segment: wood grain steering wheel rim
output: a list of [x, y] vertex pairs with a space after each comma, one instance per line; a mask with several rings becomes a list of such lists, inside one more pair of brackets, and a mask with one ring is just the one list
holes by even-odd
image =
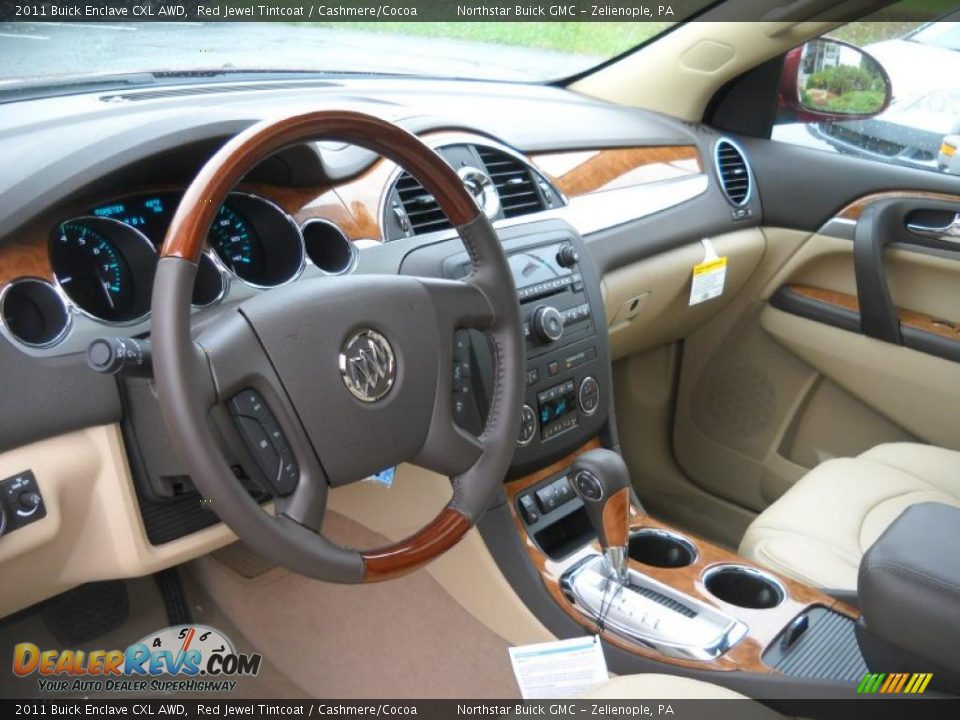
[[[153, 294], [153, 344], [157, 394], [169, 432], [198, 489], [239, 537], [267, 558], [308, 576], [335, 582], [371, 582], [399, 576], [421, 567], [456, 544], [483, 514], [508, 469], [517, 435], [522, 394], [523, 342], [515, 291], [507, 262], [494, 230], [447, 161], [409, 132], [383, 119], [352, 111], [318, 111], [258, 123], [231, 139], [208, 161], [185, 192], [161, 250]], [[465, 244], [474, 269], [464, 281], [372, 275], [302, 281], [245, 301], [196, 337], [190, 327], [190, 291], [209, 228], [229, 192], [259, 162], [286, 146], [320, 139], [350, 143], [378, 152], [415, 176], [436, 199]], [[393, 422], [405, 403], [418, 409], [401, 417], [410, 417], [409, 438], [390, 439], [407, 452], [402, 459], [451, 476], [454, 497], [428, 525], [399, 543], [364, 552], [335, 546], [320, 534], [330, 466], [348, 467], [347, 476], [366, 471], [363, 459], [337, 454], [334, 441], [313, 430], [325, 422], [310, 392], [294, 393], [291, 388], [321, 385], [342, 414], [380, 412], [384, 423]], [[289, 433], [291, 447], [299, 448], [300, 479], [290, 498], [276, 498], [276, 515], [265, 513], [235, 479], [211, 431], [210, 415], [244, 385], [259, 387]], [[318, 338], [316, 366], [328, 367], [324, 337], [359, 326], [377, 327], [393, 339], [400, 369], [397, 385], [412, 384], [411, 389], [390, 390], [396, 397], [373, 410], [353, 406], [325, 374], [301, 379], [302, 368], [291, 358], [304, 347], [285, 348], [282, 333], [271, 326], [288, 322], [265, 295], [288, 292], [287, 310], [312, 303], [310, 318], [292, 334]], [[488, 422], [480, 437], [467, 437], [452, 421], [448, 371], [441, 370], [435, 379], [415, 377], [418, 367], [449, 368], [446, 332], [473, 326], [489, 334], [494, 350], [494, 383]], [[329, 315], [327, 325], [315, 318], [342, 295], [387, 299], [382, 313], [354, 318]], [[434, 389], [428, 421], [419, 398], [425, 386]], [[436, 338], [436, 362], [427, 353], [422, 337]], [[416, 307], [417, 314], [399, 315], [405, 306]], [[243, 356], [253, 368], [238, 367]]]

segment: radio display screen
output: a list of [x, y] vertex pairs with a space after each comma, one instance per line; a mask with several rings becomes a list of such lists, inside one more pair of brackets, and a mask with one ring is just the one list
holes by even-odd
[[571, 269], [560, 266], [556, 259], [559, 250], [565, 243], [559, 243], [512, 254], [508, 258], [515, 285], [519, 288], [551, 280], [568, 276], [572, 273]]

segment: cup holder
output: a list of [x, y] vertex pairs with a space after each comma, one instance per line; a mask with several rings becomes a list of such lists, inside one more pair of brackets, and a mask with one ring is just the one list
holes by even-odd
[[752, 567], [740, 565], [726, 565], [712, 568], [705, 573], [703, 580], [707, 591], [724, 602], [741, 607], [753, 609], [769, 609], [777, 606], [785, 599], [785, 592], [781, 584], [765, 573]]
[[696, 551], [694, 545], [684, 537], [667, 531], [656, 529], [644, 529], [632, 534], [629, 541], [628, 552], [630, 558], [646, 565], [663, 568], [681, 568], [691, 565], [696, 558]]

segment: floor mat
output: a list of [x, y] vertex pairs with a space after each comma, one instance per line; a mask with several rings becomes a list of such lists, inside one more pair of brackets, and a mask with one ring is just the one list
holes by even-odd
[[[146, 697], [179, 697], [175, 694], [130, 694], [101, 692], [52, 694], [39, 691], [37, 673], [20, 679], [11, 672], [14, 644], [30, 641], [41, 649], [63, 649], [42, 620], [40, 611], [21, 614], [0, 624], [0, 697], [7, 699], [48, 697], [71, 698], [85, 697], [94, 698], [114, 697], [136, 699]], [[161, 595], [152, 576], [129, 581], [129, 616], [126, 622], [114, 630], [70, 648], [87, 651], [98, 649], [123, 649], [147, 635], [168, 626], [166, 612]], [[306, 693], [277, 670], [276, 666], [265, 656], [258, 676], [239, 679], [236, 691], [229, 693], [204, 693], [202, 697], [211, 699], [296, 698], [306, 697]], [[231, 638], [238, 652], [253, 653], [255, 648], [189, 577], [185, 577], [187, 592], [195, 622], [217, 628]]]
[[[520, 695], [508, 660], [508, 643], [470, 615], [424, 570], [389, 582], [354, 586], [322, 583], [276, 568], [252, 578], [245, 578], [209, 556], [190, 564], [190, 568], [217, 605], [279, 669], [312, 696], [323, 698], [516, 698]], [[329, 538], [350, 546], [367, 547], [388, 543], [385, 539], [336, 513], [329, 513], [323, 530]]]

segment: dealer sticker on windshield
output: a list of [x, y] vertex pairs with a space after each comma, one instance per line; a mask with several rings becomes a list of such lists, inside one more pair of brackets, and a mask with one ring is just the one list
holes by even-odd
[[691, 290], [689, 304], [691, 306], [713, 299], [722, 295], [724, 288], [728, 260], [726, 256], [718, 256], [709, 239], [702, 239], [705, 250], [705, 259], [693, 268]]

